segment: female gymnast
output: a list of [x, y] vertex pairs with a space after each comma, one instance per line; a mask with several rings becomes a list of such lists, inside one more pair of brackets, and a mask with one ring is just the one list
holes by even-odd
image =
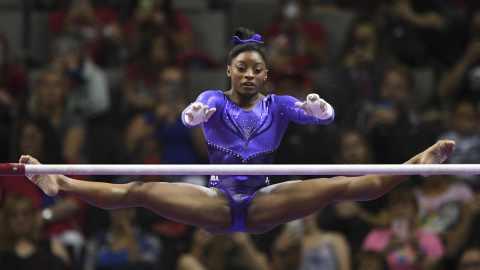
[[[268, 176], [212, 176], [208, 187], [197, 186], [183, 183], [139, 182], [120, 184], [80, 181], [61, 175], [29, 175], [29, 179], [36, 184], [48, 195], [53, 196], [60, 191], [69, 193], [95, 206], [106, 209], [125, 207], [146, 207], [167, 218], [200, 227], [215, 234], [231, 233], [237, 231], [249, 232], [254, 234], [263, 233], [281, 224], [307, 216], [318, 211], [331, 202], [342, 200], [368, 200], [376, 198], [386, 193], [409, 177], [396, 175], [369, 175], [353, 177], [337, 177], [285, 182], [269, 186]], [[183, 113], [182, 119], [187, 126], [192, 127], [201, 124], [206, 138], [211, 163], [232, 164], [249, 164], [272, 163], [275, 151], [286, 128], [289, 121], [307, 124], [329, 124], [334, 118], [334, 109], [316, 94], [309, 95], [306, 101], [301, 102], [289, 96], [262, 95], [259, 91], [267, 75], [267, 59], [261, 45], [261, 37], [248, 29], [238, 28], [230, 45], [228, 57], [227, 74], [231, 79], [231, 89], [225, 92], [217, 91], [208, 91], [201, 94], [196, 102], [187, 107]], [[410, 159], [406, 164], [441, 164], [454, 150], [454, 141], [439, 141], [428, 149]], [[20, 158], [21, 163], [40, 164], [35, 158], [25, 155]], [[311, 149], [318, 152], [322, 149]]]

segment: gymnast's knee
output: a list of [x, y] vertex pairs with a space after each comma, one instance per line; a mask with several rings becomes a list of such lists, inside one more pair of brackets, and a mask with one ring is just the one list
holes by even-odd
[[147, 182], [136, 181], [125, 184], [127, 188], [126, 189], [125, 199], [128, 201], [131, 201], [139, 205], [139, 206], [143, 206], [143, 202], [147, 195], [147, 194], [151, 189], [151, 183]]

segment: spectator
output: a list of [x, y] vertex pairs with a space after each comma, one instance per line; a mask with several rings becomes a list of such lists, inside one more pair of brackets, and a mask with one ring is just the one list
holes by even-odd
[[132, 17], [126, 20], [124, 25], [124, 29], [129, 45], [130, 50], [135, 53], [138, 49], [142, 49], [139, 46], [143, 41], [154, 33], [160, 30], [166, 32], [173, 40], [174, 46], [179, 52], [191, 49], [192, 47], [193, 34], [192, 27], [185, 13], [172, 9], [172, 0], [141, 0], [138, 1]]
[[160, 269], [161, 248], [162, 248], [161, 240], [156, 236], [135, 225], [136, 208], [122, 208], [109, 211], [110, 225], [107, 230], [98, 232], [88, 240], [86, 249], [84, 270], [104, 269], [138, 269], [147, 270]]
[[268, 57], [270, 60], [269, 69], [272, 71], [277, 68], [290, 65], [299, 68], [305, 69], [318, 67], [323, 64], [325, 40], [325, 35], [323, 27], [317, 23], [312, 21], [308, 21], [305, 16], [308, 11], [308, 5], [306, 0], [279, 0], [281, 14], [279, 16], [278, 20], [272, 21], [267, 27], [265, 31], [265, 37], [267, 48]]
[[461, 249], [468, 241], [468, 237], [473, 221], [474, 216], [478, 210], [474, 210], [478, 201], [471, 187], [464, 182], [455, 180], [443, 175], [433, 175], [423, 179], [420, 187], [414, 188], [413, 193], [419, 206], [418, 216], [419, 227], [426, 231], [440, 235], [445, 243], [445, 249], [447, 258], [451, 260], [457, 257]]
[[125, 137], [127, 154], [131, 155], [135, 144], [139, 138], [149, 134], [156, 137], [161, 149], [161, 156], [163, 164], [196, 164], [202, 162], [202, 158], [206, 157], [206, 149], [204, 145], [204, 138], [200, 129], [189, 129], [184, 126], [180, 117], [183, 110], [187, 104], [185, 100], [187, 92], [184, 76], [181, 70], [175, 67], [164, 68], [159, 75], [159, 83], [155, 89], [155, 107], [146, 113], [136, 115], [128, 124]]
[[17, 117], [24, 105], [27, 94], [27, 81], [26, 76], [23, 70], [13, 64], [10, 60], [9, 43], [5, 36], [0, 32], [0, 149], [5, 149], [0, 152], [0, 162], [5, 162], [9, 157], [9, 137], [11, 132], [13, 120]]
[[319, 228], [317, 220], [318, 218], [318, 213], [302, 219], [303, 223], [302, 251], [301, 253], [302, 261], [300, 269], [304, 270], [313, 269], [333, 269], [346, 270], [351, 269], [351, 256], [349, 244], [341, 233], [325, 231]]
[[379, 20], [379, 24], [385, 37], [387, 44], [391, 49], [395, 56], [403, 63], [410, 66], [437, 66], [442, 63], [443, 51], [448, 48], [438, 42], [443, 36], [447, 23], [445, 18], [441, 11], [440, 4], [433, 0], [423, 1], [401, 0], [394, 0], [378, 5], [377, 16]]
[[[286, 226], [282, 226], [282, 230], [277, 236], [274, 240], [271, 247], [272, 267], [273, 270], [282, 270], [299, 269], [301, 261], [301, 228], [298, 222], [290, 223], [296, 226], [290, 226], [290, 230]], [[298, 228], [298, 230], [291, 228], [293, 227]]]
[[[480, 136], [477, 129], [479, 123], [476, 112], [475, 104], [470, 100], [460, 100], [452, 107], [450, 117], [450, 128], [438, 136], [439, 139], [448, 138], [456, 141], [456, 146], [455, 153], [450, 156], [447, 160], [447, 163], [452, 164], [476, 164], [480, 158]], [[480, 188], [480, 183], [478, 183], [479, 178], [478, 175], [457, 175], [456, 178], [465, 180], [475, 189]]]
[[434, 140], [438, 133], [437, 126], [432, 127], [421, 121], [419, 114], [408, 107], [408, 101], [411, 97], [414, 88], [413, 79], [411, 72], [408, 68], [401, 66], [394, 66], [385, 70], [384, 74], [381, 81], [379, 101], [367, 121], [365, 128], [373, 144], [374, 154], [377, 158], [377, 162], [390, 164], [403, 162], [420, 149], [425, 149]]
[[443, 106], [450, 107], [457, 101], [463, 99], [470, 99], [477, 103], [480, 99], [479, 91], [480, 89], [480, 33], [480, 9], [471, 10], [471, 17], [468, 18], [468, 26], [466, 27], [468, 31], [468, 40], [464, 50], [462, 50], [463, 54], [451, 68], [441, 76], [438, 85], [437, 94]]
[[[280, 234], [273, 245], [272, 253], [274, 269], [299, 269], [303, 270], [312, 269], [337, 269], [342, 270], [347, 269], [351, 269], [351, 263], [350, 248], [348, 243], [342, 234], [330, 231], [325, 231], [319, 228], [317, 219], [319, 213], [306, 217], [306, 218], [288, 223], [285, 228]], [[284, 256], [290, 252], [296, 250], [296, 245], [300, 246], [298, 250], [299, 254], [298, 268], [293, 266], [296, 256]], [[292, 268], [281, 268], [290, 265]]]
[[94, 64], [86, 54], [80, 40], [74, 36], [68, 35], [64, 35], [55, 40], [53, 46], [53, 52], [52, 68], [68, 74], [68, 77], [72, 86], [68, 99], [67, 109], [71, 112], [75, 112], [86, 119], [92, 121], [98, 118], [110, 109], [110, 99], [107, 79], [105, 73], [95, 64]]
[[110, 9], [100, 4], [100, 1], [94, 0], [69, 0], [64, 2], [62, 6], [50, 14], [49, 19], [48, 26], [50, 34], [55, 38], [67, 34], [72, 34], [80, 36], [82, 41], [85, 45], [85, 54], [93, 60], [97, 64], [101, 65], [105, 64], [105, 56], [108, 56], [113, 49], [120, 49], [123, 45], [123, 34], [115, 13]]
[[155, 104], [154, 100], [155, 92], [154, 88], [158, 83], [158, 75], [164, 68], [172, 65], [174, 61], [174, 48], [173, 42], [169, 36], [163, 31], [157, 32], [148, 39], [144, 40], [138, 53], [131, 63], [126, 74], [127, 79], [124, 91], [123, 104], [123, 109], [127, 119], [138, 113], [153, 109]]
[[389, 50], [385, 47], [380, 33], [371, 17], [358, 17], [352, 24], [348, 32], [342, 56], [338, 63], [333, 65], [332, 70], [332, 75], [335, 82], [334, 86], [327, 85], [330, 87], [335, 87], [335, 91], [331, 91], [331, 97], [327, 96], [325, 98], [332, 101], [332, 106], [337, 107], [338, 115], [336, 116], [338, 124], [344, 127], [361, 129], [369, 110], [378, 99], [382, 73], [386, 67], [395, 62]]
[[42, 117], [49, 120], [50, 124], [54, 127], [61, 146], [62, 157], [68, 163], [78, 163], [85, 160], [85, 156], [83, 152], [86, 139], [86, 127], [83, 119], [73, 112], [67, 111], [66, 102], [68, 98], [69, 90], [69, 84], [68, 79], [62, 71], [51, 69], [46, 69], [38, 77], [31, 95], [31, 114], [37, 117]]
[[438, 235], [420, 229], [417, 225], [417, 218], [418, 206], [410, 190], [398, 188], [390, 192], [388, 196], [388, 210], [390, 217], [390, 228], [380, 228], [374, 229], [366, 236], [363, 246], [363, 250], [370, 250], [383, 253], [392, 270], [399, 269], [422, 269], [426, 270], [431, 269], [438, 269], [439, 263], [444, 255], [444, 248], [441, 240]]
[[190, 252], [181, 255], [177, 263], [176, 269], [179, 270], [233, 270], [248, 269], [263, 270], [270, 269], [266, 255], [258, 251], [255, 245], [248, 234], [239, 232], [228, 235], [224, 235], [216, 236], [201, 229], [197, 228], [194, 233], [190, 250]]
[[16, 195], [9, 198], [2, 207], [0, 222], [0, 267], [3, 269], [10, 269], [25, 270], [29, 269], [50, 270], [58, 270], [69, 269], [70, 263], [69, 255], [66, 248], [60, 242], [46, 238], [39, 237], [40, 227], [38, 227], [36, 220], [36, 211], [28, 197], [21, 195]]
[[[34, 207], [39, 212], [36, 216], [43, 236], [48, 237], [53, 237], [63, 243], [64, 245], [72, 247], [72, 261], [77, 262], [80, 256], [81, 249], [83, 248], [83, 234], [81, 231], [83, 224], [83, 216], [85, 205], [86, 204], [70, 195], [60, 195], [53, 197], [48, 197], [37, 187], [29, 181], [19, 181], [21, 177], [15, 176], [0, 176], [0, 182], [1, 202], [2, 206], [8, 198], [16, 194], [22, 194], [26, 196], [31, 200]], [[13, 138], [18, 138], [13, 144], [13, 156], [16, 161], [20, 153], [27, 153], [41, 156], [51, 164], [61, 164], [62, 162], [60, 147], [55, 131], [47, 119], [27, 119], [18, 124], [17, 131], [13, 134]]]
[[335, 159], [335, 163], [340, 164], [373, 164], [375, 159], [374, 155], [373, 155], [370, 142], [366, 135], [360, 131], [352, 129], [350, 130], [347, 129], [340, 133], [338, 138], [336, 155]]

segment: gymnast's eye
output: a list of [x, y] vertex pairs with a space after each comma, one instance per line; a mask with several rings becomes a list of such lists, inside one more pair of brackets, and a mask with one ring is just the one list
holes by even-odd
[[245, 67], [241, 66], [237, 66], [237, 70], [241, 72], [244, 72], [246, 70]]
[[257, 74], [259, 74], [264, 70], [262, 68], [258, 68], [253, 71]]

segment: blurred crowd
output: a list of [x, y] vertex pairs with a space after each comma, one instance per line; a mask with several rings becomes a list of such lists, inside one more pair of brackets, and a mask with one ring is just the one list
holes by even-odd
[[[201, 128], [188, 129], [180, 122], [181, 111], [199, 95], [191, 80], [195, 74], [226, 74], [227, 56], [219, 58], [206, 48], [226, 46], [235, 27], [246, 26], [262, 35], [269, 60], [268, 79], [262, 87], [263, 94], [290, 95], [302, 100], [310, 93], [317, 93], [334, 107], [337, 119], [327, 127], [291, 123], [276, 154], [276, 164], [401, 164], [439, 139], [455, 139], [456, 149], [446, 162], [453, 164], [475, 164], [480, 158], [480, 4], [472, 0], [272, 0], [265, 1], [229, 0], [33, 0], [23, 2], [18, 8], [23, 19], [38, 12], [46, 15], [48, 49], [42, 52], [44, 61], [16, 55], [7, 34], [0, 32], [0, 162], [17, 162], [21, 154], [32, 155], [45, 164], [196, 164], [209, 163]], [[431, 269], [450, 270], [480, 269], [480, 177], [475, 175], [414, 176], [389, 193], [373, 201], [357, 202], [335, 202], [316, 214], [284, 225], [262, 235], [235, 234], [218, 236], [188, 225], [165, 219], [146, 209], [132, 208], [105, 211], [86, 204], [74, 197], [62, 194], [49, 198], [24, 177], [0, 176], [0, 269], [125, 269], [192, 270], [201, 269], [336, 270]], [[82, 180], [121, 183], [136, 181], [167, 181], [206, 185], [209, 176], [74, 176]], [[211, 13], [223, 15], [227, 19], [219, 40], [207, 39], [213, 29], [192, 23], [192, 17]], [[275, 176], [272, 182], [314, 178], [322, 176]], [[241, 3], [252, 13], [236, 14]], [[233, 18], [241, 18], [249, 25], [235, 25]], [[217, 88], [219, 83], [213, 80], [205, 84]], [[228, 90], [230, 83], [226, 82], [219, 90]]]

